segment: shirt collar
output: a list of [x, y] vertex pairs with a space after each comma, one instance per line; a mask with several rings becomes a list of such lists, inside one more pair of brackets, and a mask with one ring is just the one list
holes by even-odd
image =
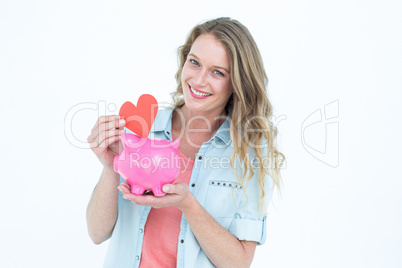
[[[174, 109], [160, 109], [157, 114], [157, 116], [154, 121], [153, 125], [150, 131], [155, 132], [164, 131], [165, 134], [167, 138], [171, 139], [171, 132], [172, 116]], [[222, 141], [227, 145], [229, 145], [231, 141], [230, 136], [231, 111], [216, 133], [214, 137], [215, 138], [217, 138]]]
[[215, 135], [215, 137], [219, 138], [222, 141], [227, 145], [229, 145], [231, 141], [230, 134], [231, 116], [231, 110], [230, 112], [223, 123], [222, 124]]

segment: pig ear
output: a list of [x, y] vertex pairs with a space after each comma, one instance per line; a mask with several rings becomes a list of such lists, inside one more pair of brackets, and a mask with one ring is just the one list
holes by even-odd
[[129, 144], [130, 143], [137, 143], [141, 138], [138, 136], [130, 133], [126, 133], [121, 136], [121, 140], [122, 142], [125, 146]]
[[124, 148], [127, 144], [127, 140], [126, 135], [127, 135], [129, 134], [124, 134], [120, 136], [121, 141], [124, 146]]
[[173, 148], [178, 149], [180, 142], [179, 138], [178, 140], [177, 138], [172, 144]]
[[132, 144], [135, 143], [136, 143], [141, 140], [141, 136], [140, 138], [139, 136], [135, 134], [128, 133], [125, 135], [127, 135], [126, 137], [128, 142]]

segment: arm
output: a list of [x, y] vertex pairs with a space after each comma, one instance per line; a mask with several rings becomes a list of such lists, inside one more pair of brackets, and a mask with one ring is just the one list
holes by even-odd
[[117, 187], [119, 184], [119, 177], [118, 173], [114, 172], [113, 167], [114, 156], [119, 153], [121, 146], [119, 138], [124, 132], [123, 128], [125, 122], [118, 116], [100, 116], [87, 139], [92, 150], [103, 165], [103, 171], [96, 188], [93, 193], [87, 208], [86, 214], [88, 231], [91, 238], [95, 244], [99, 244], [108, 239], [111, 235], [117, 219], [117, 212], [118, 192]]
[[106, 169], [104, 169], [88, 205], [86, 215], [88, 231], [90, 237], [95, 244], [99, 244], [110, 238], [117, 219], [117, 207], [118, 195], [119, 175], [113, 171]]
[[257, 243], [253, 241], [240, 241], [233, 235], [219, 224], [200, 204], [189, 190], [187, 185], [184, 183], [168, 184], [163, 187], [163, 191], [169, 194], [163, 197], [156, 197], [151, 195], [145, 196], [137, 196], [130, 193], [130, 186], [124, 182], [119, 186], [119, 190], [124, 194], [123, 197], [130, 200], [138, 205], [149, 206], [156, 208], [171, 206], [176, 206], [182, 211], [196, 238], [206, 255], [215, 266], [220, 267], [249, 267], [252, 261]]
[[214, 265], [218, 267], [250, 267], [254, 254], [257, 242], [251, 241], [238, 240], [237, 238], [224, 228], [205, 210], [191, 193], [189, 193], [187, 200], [184, 201], [181, 209], [197, 240], [207, 256]]

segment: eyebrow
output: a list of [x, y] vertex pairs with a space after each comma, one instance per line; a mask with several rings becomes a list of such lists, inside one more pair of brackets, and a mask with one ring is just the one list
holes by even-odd
[[[225, 70], [227, 73], [231, 73], [225, 68], [220, 66], [215, 65], [212, 67]], [[195, 55], [191, 53], [189, 54], [188, 55], [188, 56], [192, 56], [198, 59], [199, 60], [201, 59]]]

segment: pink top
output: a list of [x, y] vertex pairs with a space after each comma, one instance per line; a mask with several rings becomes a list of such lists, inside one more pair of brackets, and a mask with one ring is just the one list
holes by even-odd
[[[180, 225], [182, 213], [177, 207], [167, 207], [158, 209], [152, 208], [151, 209], [144, 228], [144, 234], [142, 254], [139, 268], [158, 267], [176, 267], [178, 239], [180, 231]], [[194, 161], [188, 158], [178, 150], [181, 161], [181, 165], [179, 175], [173, 183], [182, 182], [188, 184], [190, 179]]]

